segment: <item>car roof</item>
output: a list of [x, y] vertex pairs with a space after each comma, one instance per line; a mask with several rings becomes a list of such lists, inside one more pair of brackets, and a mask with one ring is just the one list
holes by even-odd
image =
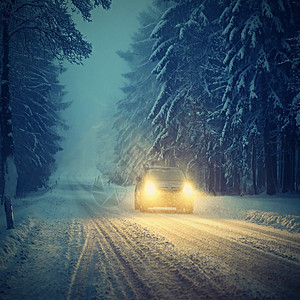
[[180, 168], [176, 167], [172, 167], [156, 166], [152, 166], [150, 167], [145, 167], [145, 170], [148, 170], [146, 171], [151, 170], [181, 170]]

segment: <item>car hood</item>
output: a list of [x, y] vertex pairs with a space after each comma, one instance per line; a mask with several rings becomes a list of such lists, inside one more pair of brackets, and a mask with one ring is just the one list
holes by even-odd
[[173, 190], [177, 190], [183, 188], [184, 184], [184, 182], [180, 181], [155, 181], [155, 186], [159, 189]]

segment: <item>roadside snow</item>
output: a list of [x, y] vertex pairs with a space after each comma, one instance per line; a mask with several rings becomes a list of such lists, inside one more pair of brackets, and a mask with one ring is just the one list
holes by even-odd
[[241, 213], [241, 218], [254, 223], [270, 226], [272, 226], [275, 228], [283, 229], [287, 229], [288, 231], [293, 232], [299, 233], [300, 231], [300, 218], [299, 216], [289, 215], [281, 215], [277, 213], [259, 211], [257, 210], [248, 210], [250, 211], [245, 211], [242, 215]]
[[[34, 223], [31, 218], [27, 218], [24, 220], [19, 224], [18, 225], [16, 230], [12, 230], [8, 231], [1, 227], [0, 236], [0, 266], [4, 265], [12, 256], [14, 256], [21, 243], [23, 242], [27, 235], [34, 225]], [[2, 215], [1, 218], [3, 217]]]
[[195, 213], [198, 213], [202, 216], [206, 216], [237, 219], [259, 224], [285, 230], [296, 233], [300, 233], [300, 199], [299, 195], [286, 194], [273, 196], [264, 195], [246, 196], [239, 197], [239, 196], [213, 196], [202, 194], [198, 194], [195, 203]]

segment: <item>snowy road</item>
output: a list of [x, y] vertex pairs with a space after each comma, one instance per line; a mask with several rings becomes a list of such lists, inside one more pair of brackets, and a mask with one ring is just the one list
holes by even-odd
[[197, 214], [191, 215], [168, 213], [141, 213], [133, 210], [132, 196], [129, 192], [124, 201], [117, 206], [100, 206], [107, 200], [101, 192], [92, 194], [91, 187], [77, 179], [75, 181], [62, 183], [56, 189], [56, 196], [50, 194], [47, 206], [39, 205], [44, 217], [36, 218], [21, 244], [16, 248], [13, 256], [1, 267], [0, 290], [0, 299], [208, 299], [251, 299], [255, 298], [290, 299], [299, 299], [300, 291], [300, 235], [236, 220], [204, 218]]

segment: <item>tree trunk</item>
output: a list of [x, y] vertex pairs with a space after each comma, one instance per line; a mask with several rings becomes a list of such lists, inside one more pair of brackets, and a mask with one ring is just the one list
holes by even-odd
[[282, 148], [283, 146], [283, 173], [282, 188], [282, 192], [285, 193], [289, 191], [290, 185], [291, 174], [290, 165], [290, 153], [288, 139], [286, 135], [283, 139]]
[[4, 202], [7, 224], [7, 229], [11, 229], [14, 227], [13, 222], [12, 197], [14, 197], [16, 193], [16, 184], [17, 176], [13, 153], [14, 151], [14, 147], [12, 129], [12, 116], [10, 102], [9, 77], [9, 32], [8, 27], [9, 12], [8, 14], [9, 7], [3, 10], [2, 21], [2, 51], [3, 55], [2, 62], [1, 87], [1, 158], [1, 177], [3, 181], [2, 202]]
[[291, 166], [290, 164], [291, 174], [290, 185], [290, 189], [293, 193], [296, 189], [296, 167], [295, 169], [296, 163], [296, 129], [294, 126], [291, 131], [290, 148], [290, 158]]
[[214, 196], [216, 195], [214, 187], [214, 167], [213, 163], [209, 163], [208, 172], [209, 172], [208, 177], [208, 190], [210, 194], [211, 192]]
[[265, 164], [266, 184], [266, 193], [269, 195], [273, 195], [277, 192], [276, 191], [274, 180], [274, 176], [272, 159], [272, 155], [270, 139], [269, 117], [267, 113], [265, 117], [264, 139], [264, 144]]
[[294, 192], [296, 189], [296, 134], [296, 130], [294, 126], [292, 126], [287, 131], [282, 143], [283, 151], [284, 155], [282, 156], [284, 157], [283, 164], [283, 177], [282, 192]]
[[257, 178], [256, 174], [257, 170], [256, 163], [256, 148], [254, 143], [253, 142], [252, 149], [252, 157], [251, 161], [252, 173], [252, 175], [253, 191], [256, 196], [257, 193]]
[[233, 176], [233, 194], [236, 195], [241, 195], [240, 180], [240, 175], [236, 171], [235, 169]]
[[295, 191], [298, 192], [299, 192], [300, 180], [300, 154], [299, 139], [297, 143], [296, 141], [295, 150]]
[[13, 229], [14, 227], [13, 211], [12, 207], [11, 198], [9, 197], [4, 197], [4, 206], [6, 215], [7, 229]]

